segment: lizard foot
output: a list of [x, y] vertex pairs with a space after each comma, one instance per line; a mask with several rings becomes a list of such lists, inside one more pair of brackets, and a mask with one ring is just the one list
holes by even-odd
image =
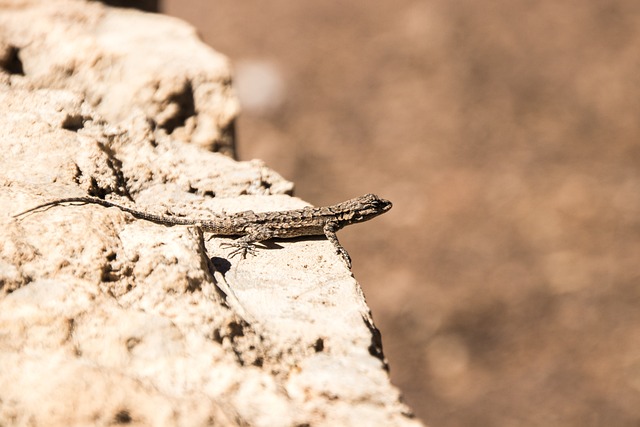
[[223, 243], [222, 242], [221, 247], [234, 248], [233, 250], [229, 252], [229, 257], [236, 257], [234, 256], [239, 255], [244, 259], [247, 253], [255, 256], [256, 252], [255, 245], [245, 242], [239, 242], [235, 241], [237, 242]]

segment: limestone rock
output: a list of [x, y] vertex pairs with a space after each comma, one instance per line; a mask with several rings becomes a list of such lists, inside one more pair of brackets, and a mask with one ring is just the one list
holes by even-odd
[[233, 142], [229, 130], [239, 109], [232, 92], [227, 60], [198, 41], [191, 27], [174, 19], [77, 1], [33, 2], [4, 2], [0, 12], [0, 240], [0, 425], [70, 426], [118, 424], [184, 426], [217, 425], [293, 426], [298, 425], [416, 425], [389, 380], [379, 338], [360, 288], [329, 242], [322, 238], [277, 242], [245, 260], [229, 259], [221, 243], [229, 240], [204, 236], [199, 230], [185, 227], [167, 227], [135, 219], [121, 211], [90, 205], [57, 206], [14, 219], [12, 215], [48, 199], [89, 194], [113, 198], [143, 210], [199, 217], [248, 209], [268, 211], [301, 207], [305, 203], [289, 196], [293, 186], [258, 161], [237, 162], [215, 150], [233, 155]]

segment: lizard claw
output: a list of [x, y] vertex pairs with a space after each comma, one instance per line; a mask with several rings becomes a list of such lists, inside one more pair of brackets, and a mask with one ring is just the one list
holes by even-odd
[[235, 248], [229, 252], [229, 257], [235, 257], [236, 255], [240, 255], [242, 259], [246, 258], [246, 254], [248, 253], [254, 256], [256, 255], [255, 245], [249, 243], [243, 242], [232, 242], [228, 243], [223, 243], [219, 246], [229, 248]]

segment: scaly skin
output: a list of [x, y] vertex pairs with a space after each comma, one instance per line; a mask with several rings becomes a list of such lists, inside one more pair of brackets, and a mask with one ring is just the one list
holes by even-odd
[[307, 207], [295, 210], [258, 213], [247, 211], [204, 219], [196, 219], [154, 214], [137, 210], [109, 201], [91, 196], [64, 198], [41, 204], [13, 216], [18, 217], [36, 210], [65, 203], [88, 203], [117, 208], [132, 215], [137, 218], [168, 226], [182, 225], [199, 227], [205, 232], [218, 236], [242, 236], [226, 246], [235, 248], [230, 252], [230, 256], [240, 255], [244, 258], [247, 253], [254, 253], [255, 243], [275, 238], [292, 238], [306, 236], [325, 235], [350, 268], [351, 262], [349, 255], [337, 239], [336, 232], [347, 225], [367, 221], [389, 210], [392, 206], [391, 202], [372, 194], [367, 194], [335, 205], [324, 207]]

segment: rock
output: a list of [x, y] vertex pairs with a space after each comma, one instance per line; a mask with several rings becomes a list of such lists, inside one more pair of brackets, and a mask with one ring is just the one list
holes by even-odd
[[122, 211], [91, 205], [56, 206], [14, 219], [12, 215], [49, 199], [90, 194], [108, 197], [147, 211], [202, 217], [241, 210], [268, 211], [302, 207], [305, 203], [289, 196], [294, 186], [258, 161], [238, 162], [229, 157], [234, 155], [233, 123], [239, 108], [232, 91], [228, 60], [199, 42], [192, 28], [176, 19], [79, 1], [7, 2], [0, 7], [0, 145], [0, 366], [0, 425], [70, 426], [119, 424], [185, 426], [212, 425], [292, 426], [297, 425], [420, 425], [399, 400], [399, 392], [390, 384], [379, 338], [359, 285], [325, 238], [275, 242], [246, 260], [230, 259], [221, 244], [229, 239], [211, 238], [192, 228], [163, 226], [135, 219]]

